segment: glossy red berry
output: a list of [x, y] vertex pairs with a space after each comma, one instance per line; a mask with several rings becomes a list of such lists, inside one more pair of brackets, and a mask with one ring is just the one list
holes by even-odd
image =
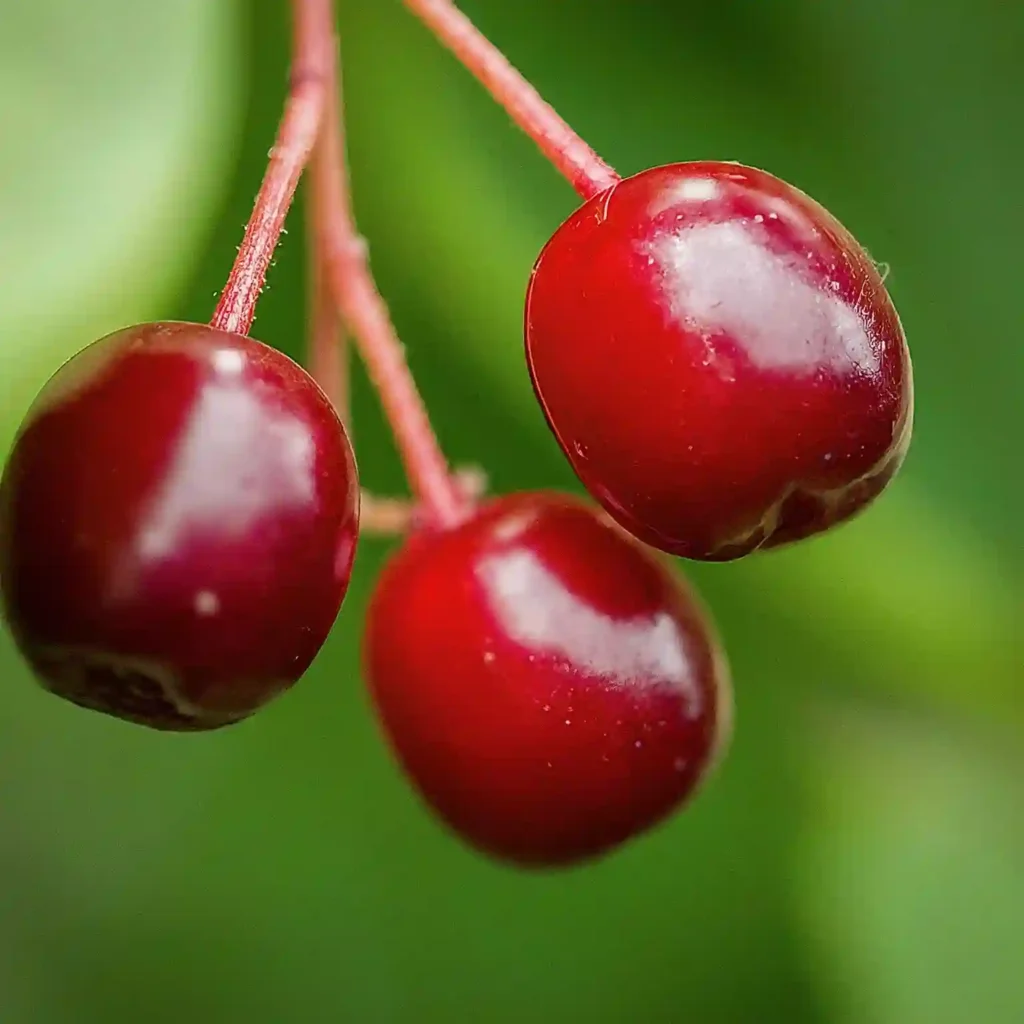
[[582, 205], [553, 235], [535, 265], [526, 302], [526, 351], [533, 384], [551, 428], [584, 485], [621, 525], [644, 541], [672, 554], [722, 561], [806, 537], [850, 517], [878, 495], [902, 462], [912, 432], [912, 368], [900, 321], [876, 266], [851, 235], [827, 211], [803, 193], [765, 172], [732, 163], [694, 162], [656, 168], [626, 179]]
[[196, 324], [154, 323], [117, 332], [89, 346], [52, 376], [27, 414], [0, 483], [0, 588], [6, 620], [24, 656], [47, 688], [77, 704], [163, 730], [201, 730], [227, 725], [244, 717], [295, 682], [312, 662], [335, 620], [350, 577], [358, 528], [358, 486], [353, 452], [336, 412], [309, 375], [285, 355], [256, 341]]
[[660, 821], [687, 797], [705, 775], [728, 726], [730, 705], [726, 663], [702, 607], [681, 579], [592, 508], [562, 495], [535, 493], [495, 499], [456, 529], [412, 535], [381, 576], [369, 611], [365, 647], [366, 674], [387, 735], [407, 773], [440, 817], [472, 844], [502, 859], [533, 866], [566, 864], [601, 854]]

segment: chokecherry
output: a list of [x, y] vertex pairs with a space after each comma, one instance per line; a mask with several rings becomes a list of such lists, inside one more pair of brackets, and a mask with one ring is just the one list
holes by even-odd
[[913, 378], [902, 326], [876, 266], [843, 226], [815, 201], [770, 174], [734, 163], [694, 162], [656, 168], [626, 179], [590, 199], [558, 229], [535, 263], [526, 302], [526, 349], [532, 381], [550, 426], [583, 484], [622, 525], [642, 540], [671, 553], [695, 558], [725, 560], [806, 537], [854, 515], [883, 489], [903, 460], [911, 435]]
[[597, 856], [659, 822], [696, 789], [728, 733], [731, 705], [726, 663], [704, 609], [680, 578], [593, 508], [560, 494], [532, 493], [492, 500], [456, 527], [414, 533], [381, 575], [368, 612], [364, 651], [367, 678], [388, 738], [409, 776], [435, 811], [466, 840], [496, 857], [527, 866], [555, 866]]
[[198, 324], [169, 322], [132, 327], [93, 343], [58, 370], [38, 396], [19, 432], [0, 484], [0, 575], [4, 614], [21, 651], [49, 689], [78, 704], [161, 730], [213, 729], [240, 720], [294, 683], [310, 665], [335, 620], [349, 581], [358, 531], [358, 489], [353, 451], [336, 411], [312, 378], [287, 356], [250, 338]]

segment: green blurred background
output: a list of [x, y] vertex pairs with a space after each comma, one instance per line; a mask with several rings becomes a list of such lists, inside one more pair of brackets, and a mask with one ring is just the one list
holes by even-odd
[[[360, 680], [357, 647], [364, 605], [388, 544], [366, 540], [338, 628], [305, 682], [248, 724], [210, 736], [153, 735], [64, 705], [34, 688], [5, 637], [0, 647], [0, 1024], [553, 1022], [685, 1024], [1020, 1024], [1024, 1019], [1024, 676], [1020, 640], [1024, 554], [1019, 538], [1024, 206], [1021, 201], [1024, 6], [951, 0], [728, 0], [465, 0], [464, 6], [596, 148], [624, 173], [687, 157], [739, 159], [775, 171], [826, 203], [884, 263], [913, 348], [917, 387], [916, 437], [906, 469], [875, 509], [833, 536], [730, 566], [687, 566], [715, 609], [733, 660], [739, 717], [731, 757], [685, 814], [601, 864], [568, 873], [529, 876], [483, 861], [442, 831], [419, 805], [380, 744]], [[286, 81], [286, 5], [268, 0], [0, 0], [0, 450], [5, 450], [31, 395], [61, 361], [93, 338], [131, 322], [162, 317], [207, 319], [229, 268], [273, 135]], [[496, 489], [575, 485], [532, 399], [521, 354], [521, 302], [532, 259], [575, 197], [470, 79], [393, 0], [349, 0], [341, 5], [356, 203], [376, 269], [451, 457], [485, 465]], [[294, 215], [260, 308], [256, 336], [301, 355], [305, 295], [301, 216]], [[354, 413], [363, 481], [380, 492], [401, 489], [401, 474], [365, 380], [357, 372]]]

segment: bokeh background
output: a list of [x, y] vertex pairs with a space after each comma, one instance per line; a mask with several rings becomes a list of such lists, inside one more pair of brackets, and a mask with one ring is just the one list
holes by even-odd
[[[826, 203], [884, 263], [912, 345], [917, 385], [917, 435], [904, 473], [871, 513], [828, 538], [729, 566], [685, 566], [712, 604], [732, 655], [739, 716], [730, 758], [684, 815], [602, 863], [567, 873], [528, 876], [481, 860], [436, 826], [403, 781], [380, 743], [360, 679], [358, 645], [364, 607], [388, 543], [366, 540], [338, 629], [305, 681], [244, 726], [203, 737], [153, 735], [67, 706], [35, 689], [6, 638], [0, 638], [0, 1023], [5, 1024], [276, 1024], [486, 1022], [696, 1024], [1020, 1024], [1024, 1019], [1024, 686], [1021, 643], [1022, 310], [1024, 6], [956, 0], [727, 0], [465, 0], [464, 6], [596, 148], [624, 173], [687, 157], [734, 158], [773, 170]], [[0, 0], [0, 450], [6, 450], [31, 395], [60, 362], [92, 339], [131, 322], [162, 317], [207, 319], [229, 268], [273, 136], [286, 78], [286, 4], [267, 0]], [[534, 254], [574, 204], [573, 194], [457, 64], [392, 0], [341, 5], [356, 203], [380, 279], [452, 458], [485, 465], [496, 489], [575, 485], [533, 402], [521, 354], [521, 299]], [[256, 336], [300, 356], [304, 321], [303, 223], [295, 213], [258, 313]], [[379, 492], [401, 490], [402, 478], [371, 393], [355, 374], [356, 440], [364, 481]]]

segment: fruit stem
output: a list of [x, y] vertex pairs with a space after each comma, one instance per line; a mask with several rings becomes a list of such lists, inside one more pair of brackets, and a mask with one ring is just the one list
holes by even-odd
[[320, 197], [323, 273], [343, 319], [362, 356], [390, 424], [414, 495], [418, 498], [420, 518], [441, 529], [458, 524], [469, 514], [472, 502], [466, 492], [452, 476], [405, 358], [404, 350], [370, 271], [365, 241], [358, 235], [351, 206], [351, 189], [346, 161], [340, 63], [333, 21], [329, 12], [324, 12], [320, 33], [331, 40], [326, 71], [327, 87], [334, 99], [336, 116], [325, 122], [321, 139], [324, 179], [330, 184]]
[[268, 165], [232, 269], [211, 321], [214, 328], [241, 334], [249, 332], [273, 253], [279, 239], [300, 178], [315, 144], [326, 101], [326, 69], [329, 55], [319, 26], [332, 12], [331, 0], [293, 0], [293, 53], [290, 71], [288, 96]]
[[[309, 341], [308, 355], [310, 372], [335, 407], [351, 438], [352, 433], [348, 365], [349, 345], [327, 279], [323, 211], [329, 209], [334, 182], [331, 176], [336, 160], [337, 134], [328, 130], [328, 126], [340, 117], [336, 92], [328, 90], [320, 134], [311, 156], [307, 174], [306, 217], [309, 259], [308, 335]], [[408, 532], [413, 521], [415, 509], [412, 502], [405, 498], [379, 497], [363, 489], [360, 500], [360, 532], [377, 536], [401, 536]]]
[[557, 113], [501, 52], [450, 0], [404, 0], [405, 6], [414, 13], [477, 79], [512, 118], [514, 122], [532, 138], [545, 156], [586, 200], [618, 183], [622, 179]]
[[348, 362], [348, 341], [326, 279], [326, 264], [325, 211], [329, 209], [334, 183], [331, 176], [338, 157], [330, 151], [336, 144], [336, 134], [327, 129], [339, 116], [337, 93], [329, 87], [329, 79], [326, 83], [324, 109], [319, 132], [310, 160], [306, 182], [306, 223], [309, 258], [308, 334], [309, 342], [308, 360], [311, 374], [330, 399], [350, 434], [351, 426]]

